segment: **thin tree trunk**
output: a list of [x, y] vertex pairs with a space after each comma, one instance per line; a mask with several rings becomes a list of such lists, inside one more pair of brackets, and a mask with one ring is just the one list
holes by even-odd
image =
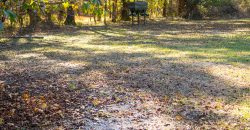
[[47, 20], [45, 21], [49, 24], [53, 24], [52, 18], [52, 14], [49, 10], [47, 13], [46, 11]]
[[[102, 18], [101, 14], [98, 13], [97, 16], [97, 21], [101, 21], [101, 16]], [[98, 9], [101, 7], [97, 6], [97, 10]]]
[[166, 17], [167, 15], [167, 0], [164, 0], [163, 9], [163, 17]]
[[174, 14], [173, 9], [173, 0], [169, 0], [169, 12], [168, 10], [170, 17], [171, 15], [171, 19], [173, 19], [174, 15], [173, 12]]
[[60, 10], [58, 14], [57, 20], [58, 18], [59, 25], [62, 25], [63, 23], [64, 15], [64, 11], [62, 10]]
[[41, 19], [38, 15], [37, 11], [36, 10], [28, 9], [27, 11], [30, 19], [29, 26], [34, 27], [41, 21]]
[[187, 0], [178, 0], [178, 9], [177, 13], [178, 11], [178, 16], [183, 17], [185, 15], [186, 11], [184, 10], [187, 10]]
[[113, 7], [112, 20], [112, 22], [116, 22], [117, 18], [117, 0], [114, 0]]
[[67, 15], [66, 19], [64, 23], [66, 24], [64, 25], [76, 25], [75, 20], [75, 14], [72, 6], [69, 6], [67, 10]]
[[95, 25], [97, 23], [96, 16], [96, 15], [93, 16], [94, 20]]
[[126, 6], [128, 6], [126, 0], [122, 0], [122, 5], [121, 16], [121, 20], [128, 21], [130, 20], [128, 7]]
[[107, 0], [105, 0], [104, 11], [104, 24], [107, 25], [106, 19], [107, 11]]
[[97, 17], [97, 21], [101, 21], [101, 15], [98, 15]]
[[194, 1], [188, 1], [186, 4], [186, 15], [185, 13], [184, 18], [190, 19], [194, 19], [199, 20], [197, 19], [202, 19], [202, 15], [199, 10], [198, 7], [199, 4], [201, 0], [198, 0]]
[[109, 17], [111, 20], [112, 16], [112, 5], [110, 4], [112, 4], [111, 1], [112, 0], [109, 0]]

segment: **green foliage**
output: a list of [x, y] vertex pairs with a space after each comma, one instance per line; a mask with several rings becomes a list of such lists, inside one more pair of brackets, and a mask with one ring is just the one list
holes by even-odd
[[190, 3], [195, 5], [198, 4], [203, 0], [189, 0], [189, 4]]
[[8, 19], [12, 22], [15, 22], [16, 21], [16, 17], [17, 17], [15, 13], [14, 13], [10, 10], [3, 10], [4, 13], [7, 18], [10, 18]]
[[88, 14], [89, 12], [90, 7], [90, 3], [88, 2], [84, 2], [82, 6], [82, 9], [83, 13]]
[[206, 7], [215, 6], [216, 7], [224, 5], [227, 5], [232, 3], [232, 0], [201, 0], [201, 3], [200, 4]]
[[101, 16], [103, 13], [103, 8], [101, 4], [101, 1], [99, 0], [91, 0], [87, 2], [85, 2], [83, 3], [82, 8], [82, 12], [86, 14], [92, 14], [96, 16]]
[[[11, 23], [16, 22], [16, 18], [17, 18], [16, 14], [10, 10], [2, 8], [0, 8], [0, 17], [2, 15], [1, 19], [4, 18], [4, 19], [7, 18], [9, 19]], [[3, 21], [0, 21], [0, 31], [2, 31], [4, 27]]]
[[70, 6], [69, 2], [65, 2], [61, 5], [63, 5], [64, 9], [66, 9]]

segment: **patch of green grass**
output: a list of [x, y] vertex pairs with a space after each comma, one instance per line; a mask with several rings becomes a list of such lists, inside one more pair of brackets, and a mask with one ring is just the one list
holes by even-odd
[[248, 99], [244, 99], [246, 100], [242, 100], [239, 105], [240, 107], [239, 108], [235, 113], [236, 115], [241, 116], [243, 120], [250, 120], [250, 100]]
[[[172, 50], [173, 53], [179, 52], [180, 53], [185, 53], [189, 58], [187, 59], [191, 59], [203, 61], [217, 62], [221, 63], [232, 64], [236, 63], [249, 64], [250, 62], [250, 41], [249, 36], [243, 36], [239, 37], [239, 35], [234, 36], [236, 37], [231, 37], [221, 38], [214, 40], [213, 38], [207, 37], [199, 39], [189, 38], [181, 39], [181, 41], [178, 39], [174, 39], [173, 42], [181, 42], [177, 45], [173, 44], [165, 44], [163, 43], [159, 45], [155, 44], [145, 45], [141, 45], [141, 47], [148, 48], [152, 48], [150, 47], [156, 48], [160, 51], [169, 50], [167, 51]], [[191, 43], [189, 44], [186, 43]]]

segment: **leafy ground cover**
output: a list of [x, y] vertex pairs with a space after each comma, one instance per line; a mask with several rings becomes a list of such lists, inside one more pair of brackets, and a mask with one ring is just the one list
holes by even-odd
[[34, 34], [45, 37], [41, 39], [1, 39], [0, 48], [0, 129], [7, 129], [99, 129], [250, 129], [250, 20], [193, 21], [173, 21], [169, 22], [159, 21], [151, 21], [145, 26], [117, 25], [111, 25], [107, 27], [98, 26], [84, 27], [67, 27], [51, 32]]

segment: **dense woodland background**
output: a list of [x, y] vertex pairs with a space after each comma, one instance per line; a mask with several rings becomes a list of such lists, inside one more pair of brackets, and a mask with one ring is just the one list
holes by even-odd
[[[126, 21], [130, 20], [129, 13], [127, 6], [128, 2], [133, 2], [133, 0], [66, 0], [1, 0], [0, 3], [0, 18], [1, 16], [0, 27], [2, 31], [4, 27], [14, 27], [18, 28], [27, 27], [35, 27], [39, 23], [45, 23], [51, 25], [55, 24], [59, 25], [68, 24], [76, 25], [74, 18], [69, 21], [71, 15], [80, 16], [86, 16], [83, 18], [89, 18], [95, 23], [102, 20], [106, 25], [108, 21], [117, 22], [122, 21]], [[147, 0], [148, 4], [148, 12], [150, 19], [154, 19], [158, 17], [174, 18], [193, 19], [197, 20], [202, 19], [234, 18], [250, 17], [250, 0]]]

